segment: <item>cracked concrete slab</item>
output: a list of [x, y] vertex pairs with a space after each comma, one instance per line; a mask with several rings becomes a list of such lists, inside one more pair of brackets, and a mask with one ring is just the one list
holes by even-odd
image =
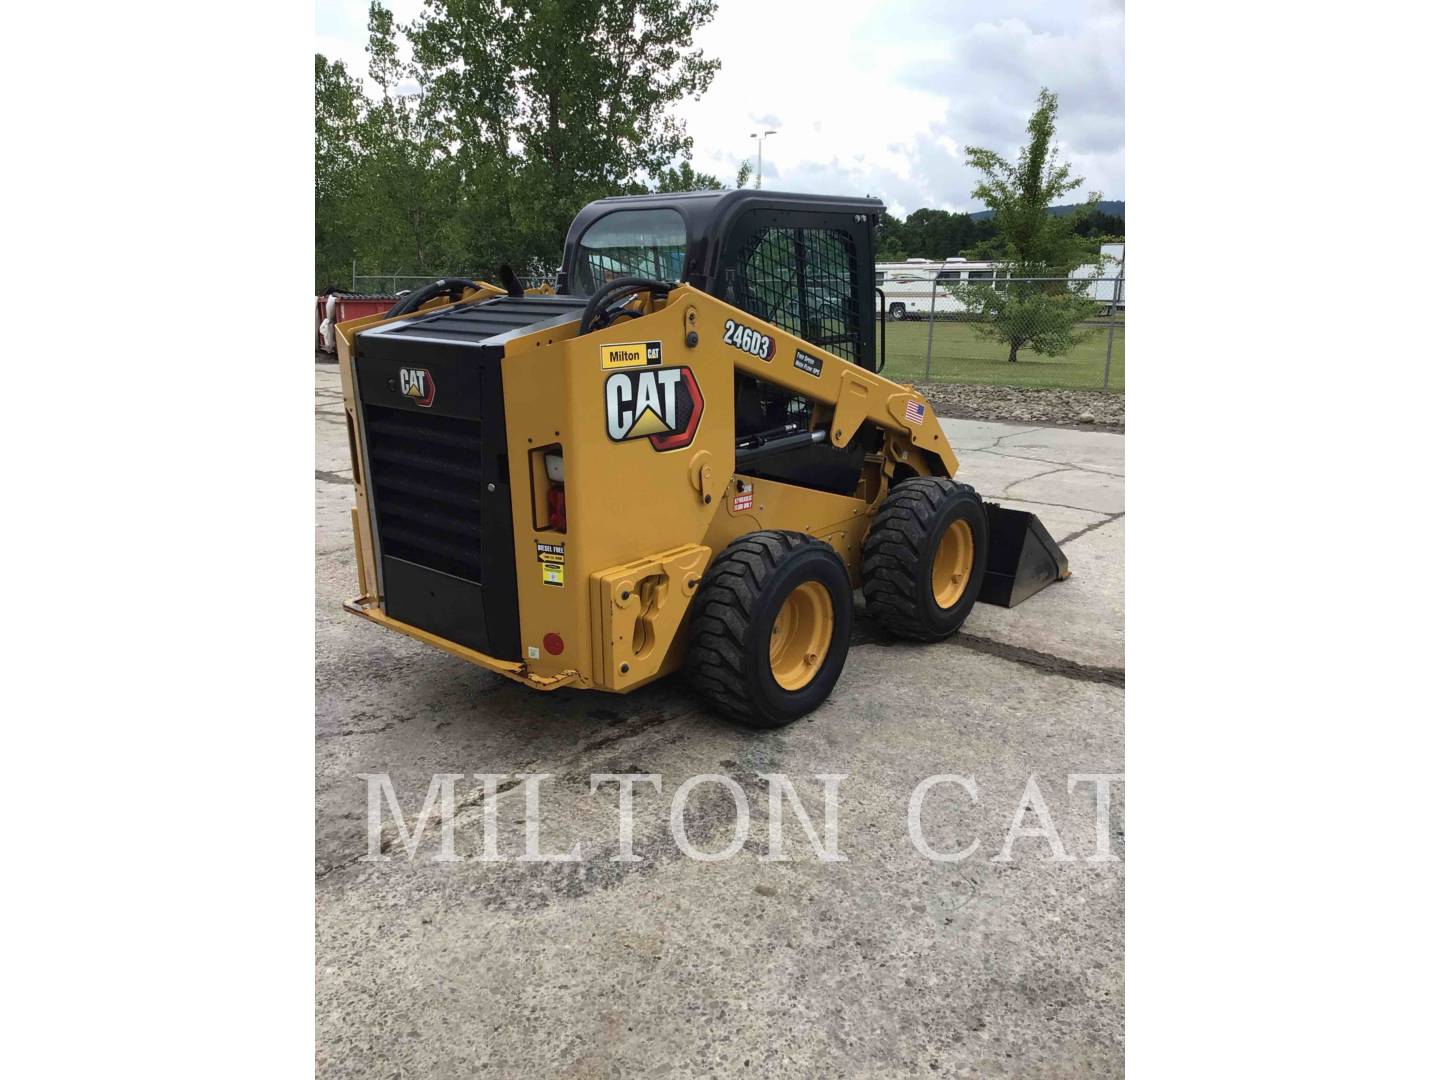
[[[1034, 649], [1083, 664], [1118, 669], [1124, 668], [1124, 518], [1116, 517], [1062, 546], [1070, 562], [1072, 577], [1041, 591], [1011, 610], [978, 604], [964, 624], [965, 631], [1005, 643]], [[1052, 520], [1049, 509], [1043, 508], [1046, 524]]]
[[1124, 436], [1116, 433], [1060, 428], [1029, 429], [1017, 428], [1010, 434], [1000, 438], [997, 445], [986, 448], [987, 452], [1060, 464], [1124, 476]]
[[[1123, 497], [1124, 435], [942, 418], [941, 425], [960, 459], [960, 479], [973, 485], [988, 500], [1029, 499], [1104, 514], [1116, 513], [1116, 493]], [[1059, 489], [1053, 484], [1029, 484], [1062, 470], [1083, 470], [1117, 482], [1104, 487], [1098, 479], [1064, 477], [1058, 482], [1066, 495], [1080, 495], [1074, 500], [1052, 497]]]
[[1124, 478], [1091, 471], [1058, 466], [1036, 475], [1009, 484], [1000, 494], [1002, 500], [1009, 498], [1058, 507], [1067, 507], [1106, 514], [1122, 513], [1124, 509]]
[[1119, 475], [1124, 475], [1124, 434], [1069, 428], [1056, 428], [948, 418], [941, 418], [940, 423], [956, 452], [980, 451], [1017, 458], [1029, 458], [1077, 467], [1090, 468]]
[[[318, 882], [318, 1056], [321, 1075], [374, 1076], [489, 1070], [503, 1076], [629, 1076], [655, 1069], [668, 1076], [763, 1074], [1119, 1075], [1121, 1068], [1123, 863], [1086, 863], [1096, 846], [1093, 798], [1066, 792], [1071, 772], [1118, 772], [1121, 691], [1035, 672], [951, 643], [938, 646], [949, 678], [937, 681], [934, 649], [908, 645], [855, 650], [833, 702], [791, 729], [759, 736], [717, 724], [696, 712], [672, 716], [600, 750], [533, 762], [554, 778], [542, 786], [542, 851], [561, 852], [579, 844], [579, 863], [477, 862], [478, 824], [459, 827], [456, 864], [419, 860], [345, 866]], [[733, 860], [704, 864], [679, 856], [667, 822], [676, 779], [706, 773], [734, 776], [752, 817], [743, 849]], [[781, 821], [788, 861], [768, 862], [768, 792], [759, 775], [793, 775], [802, 801], [820, 817], [818, 773], [840, 774], [838, 864], [817, 860], [790, 812]], [[949, 865], [921, 859], [906, 831], [906, 806], [917, 782], [936, 771], [973, 776], [978, 799], [931, 796], [921, 816], [927, 841], [951, 851], [978, 843], [977, 857]], [[589, 794], [589, 773], [613, 770], [659, 773], [668, 784], [659, 795], [637, 791], [634, 864], [616, 863], [614, 790]], [[1020, 840], [1009, 863], [996, 863], [1016, 804], [1034, 773], [1070, 862], [1054, 863], [1043, 839]], [[714, 788], [686, 808], [687, 835], [705, 851], [721, 849], [737, 829], [732, 804]], [[516, 788], [497, 798], [498, 850], [513, 855], [523, 849], [523, 793]], [[425, 768], [477, 769], [459, 749]], [[566, 722], [578, 742], [586, 737], [583, 718]], [[526, 723], [514, 716], [486, 721], [493, 728]], [[396, 781], [413, 805], [424, 792]]]
[[959, 451], [959, 467], [956, 479], [973, 486], [985, 499], [993, 501], [1001, 498], [1008, 486], [1042, 475], [1055, 467], [1045, 463], [996, 456], [978, 451]]
[[[859, 612], [848, 662], [831, 700], [808, 719], [775, 733], [740, 730], [716, 718], [675, 678], [623, 696], [565, 690], [542, 695], [341, 611], [356, 590], [344, 426], [316, 418], [316, 796], [317, 1074], [331, 1078], [472, 1073], [500, 1076], [965, 1075], [1121, 1076], [1123, 1069], [1123, 862], [1087, 862], [1097, 845], [1094, 787], [1069, 788], [1071, 774], [1123, 771], [1123, 654], [1123, 435], [1118, 458], [1096, 434], [945, 419], [966, 480], [1007, 506], [1035, 511], [1067, 549], [1075, 576], [1011, 610], [978, 607], [959, 636], [928, 647], [890, 640]], [[472, 778], [459, 785], [458, 863], [436, 863], [433, 830], [413, 860], [366, 863], [366, 773], [389, 773], [411, 824], [434, 773], [542, 772], [542, 848], [581, 848], [577, 864], [515, 862], [524, 845], [524, 789], [508, 789], [495, 799], [501, 863], [475, 861], [483, 807]], [[734, 859], [705, 863], [683, 857], [669, 829], [670, 800], [681, 781], [704, 772], [733, 777], [747, 798], [750, 833]], [[789, 861], [768, 861], [767, 773], [787, 774], [819, 827], [822, 773], [840, 773], [839, 863], [819, 861], [789, 809], [781, 820]], [[617, 863], [615, 785], [589, 794], [595, 772], [657, 772], [665, 791], [636, 788], [635, 863]], [[920, 818], [929, 842], [948, 851], [978, 843], [974, 856], [949, 864], [921, 858], [906, 830], [908, 800], [920, 779], [941, 772], [973, 777], [977, 799], [952, 786], [932, 790]], [[1018, 839], [1011, 862], [994, 862], [1032, 774], [1071, 861], [1055, 862], [1044, 838]], [[691, 839], [706, 851], [723, 847], [735, 827], [734, 807], [721, 787], [698, 787], [684, 817]], [[331, 410], [340, 386], [335, 365], [317, 365], [318, 409]], [[1116, 786], [1108, 836], [1113, 851], [1124, 854], [1123, 786]]]
[[1007, 423], [940, 417], [939, 421], [942, 429], [956, 451], [989, 449], [1024, 432], [1053, 430]]
[[976, 487], [983, 497], [1013, 509], [1034, 513], [1062, 546], [1069, 560], [1073, 576], [1009, 610], [979, 604], [966, 622], [965, 631], [1006, 645], [1041, 651], [1078, 664], [1123, 670], [1124, 436], [1111, 433], [946, 419], [941, 422], [960, 459], [960, 478]]

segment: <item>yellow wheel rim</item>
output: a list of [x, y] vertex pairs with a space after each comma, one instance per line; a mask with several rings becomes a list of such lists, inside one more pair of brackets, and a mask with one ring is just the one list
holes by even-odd
[[969, 524], [962, 520], [956, 520], [947, 527], [937, 547], [932, 567], [932, 591], [935, 602], [942, 610], [952, 607], [961, 599], [973, 571], [975, 547], [973, 535]]
[[802, 584], [789, 594], [775, 618], [771, 633], [769, 655], [772, 674], [782, 688], [792, 691], [803, 688], [814, 679], [828, 652], [834, 628], [834, 609], [829, 593], [819, 582], [811, 581]]

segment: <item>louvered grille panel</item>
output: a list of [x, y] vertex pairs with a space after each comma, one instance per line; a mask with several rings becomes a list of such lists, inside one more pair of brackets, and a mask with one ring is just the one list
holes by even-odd
[[483, 584], [481, 548], [484, 533], [482, 451], [479, 422], [413, 411], [367, 406], [365, 413], [372, 495], [379, 527], [381, 547], [385, 554]]

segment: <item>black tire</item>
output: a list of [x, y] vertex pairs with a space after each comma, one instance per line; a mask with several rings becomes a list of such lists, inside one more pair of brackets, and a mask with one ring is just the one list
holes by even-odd
[[[850, 578], [842, 560], [828, 544], [800, 532], [758, 531], [730, 543], [707, 570], [692, 605], [685, 665], [688, 681], [723, 714], [749, 727], [774, 728], [789, 724], [818, 707], [828, 697], [843, 668], [847, 656], [851, 630], [853, 599]], [[808, 683], [793, 691], [781, 686], [772, 670], [770, 655], [771, 633], [782, 605], [801, 585], [816, 581], [829, 597], [833, 615], [829, 644]]]
[[[867, 611], [894, 635], [921, 641], [938, 641], [954, 633], [962, 625], [979, 596], [988, 554], [988, 519], [980, 498], [972, 487], [949, 479], [924, 477], [905, 481], [889, 492], [867, 535], [863, 546], [862, 589]], [[931, 581], [938, 547], [948, 530], [956, 521], [968, 524], [973, 545], [969, 576], [955, 600], [942, 608]]]
[[907, 312], [905, 306], [900, 303], [892, 303], [889, 308], [889, 315], [892, 321], [903, 321], [906, 317]]

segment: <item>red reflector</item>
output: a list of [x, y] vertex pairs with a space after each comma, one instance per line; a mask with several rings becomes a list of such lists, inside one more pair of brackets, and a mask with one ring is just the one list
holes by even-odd
[[560, 635], [552, 632], [545, 634], [542, 641], [543, 645], [547, 652], [553, 655], [558, 655], [564, 651], [564, 642]]

